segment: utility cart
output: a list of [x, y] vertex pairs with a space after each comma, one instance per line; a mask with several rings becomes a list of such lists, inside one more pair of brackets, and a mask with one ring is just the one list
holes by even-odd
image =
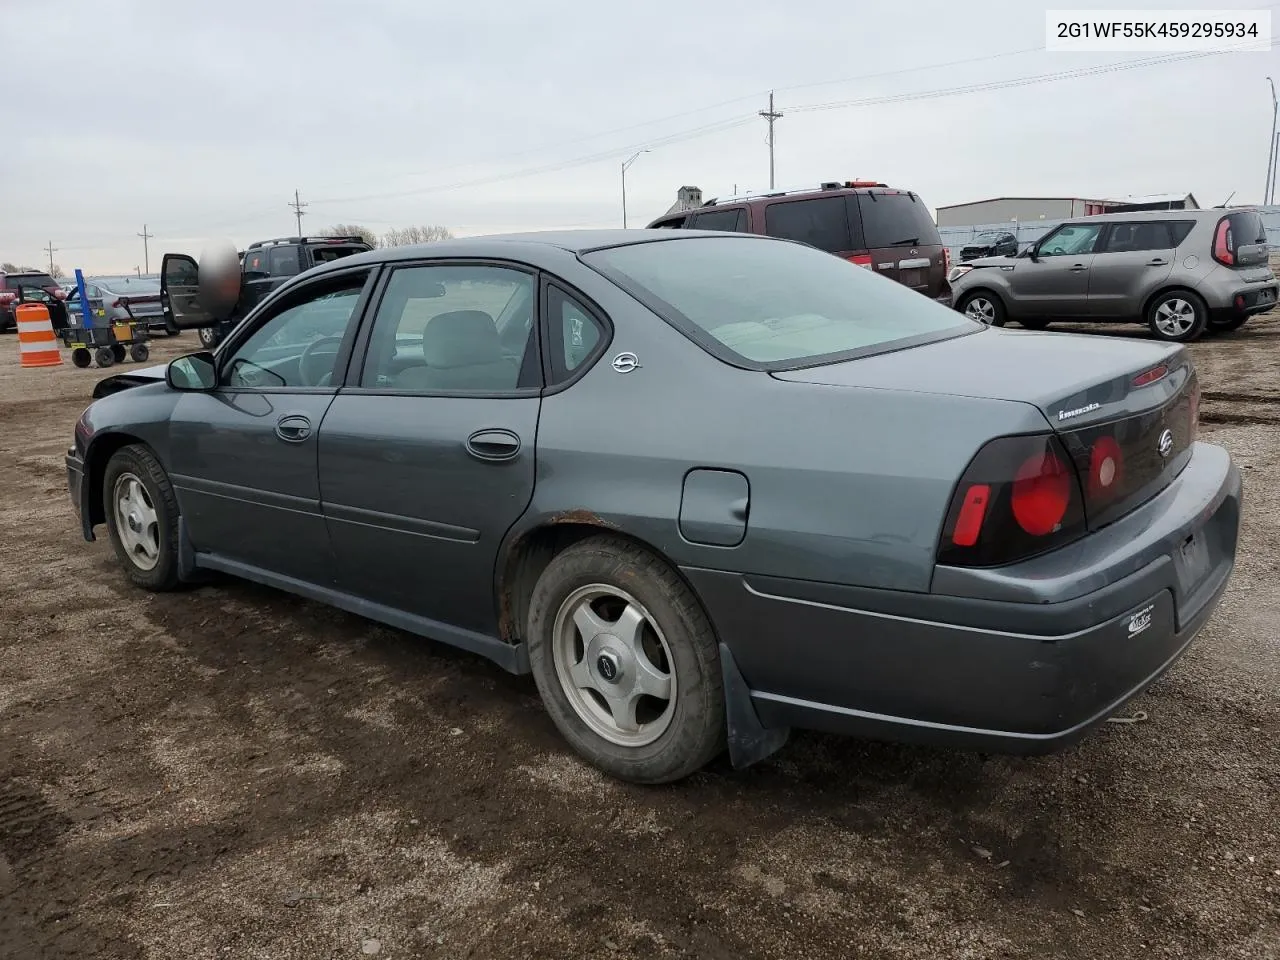
[[[125, 361], [127, 356], [136, 362], [145, 362], [149, 357], [149, 328], [145, 321], [132, 319], [106, 322], [106, 309], [95, 309], [88, 296], [82, 271], [77, 269], [75, 273], [78, 313], [72, 303], [68, 304], [68, 325], [57, 332], [64, 346], [71, 350], [72, 363], [78, 368], [88, 368], [95, 360], [98, 367], [105, 368]], [[95, 317], [103, 318], [101, 324], [95, 323]]]

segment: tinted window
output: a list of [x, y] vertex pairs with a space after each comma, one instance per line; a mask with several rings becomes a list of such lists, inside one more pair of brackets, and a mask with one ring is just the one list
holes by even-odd
[[1251, 211], [1233, 213], [1228, 215], [1233, 239], [1233, 247], [1254, 245], [1267, 243], [1265, 226], [1260, 214]]
[[549, 298], [550, 316], [553, 327], [552, 336], [560, 342], [555, 348], [553, 367], [557, 380], [566, 377], [579, 367], [591, 354], [602, 338], [603, 332], [599, 324], [585, 307], [574, 298], [557, 287], [551, 286]]
[[1092, 252], [1101, 228], [1101, 224], [1072, 224], [1063, 226], [1048, 236], [1041, 244], [1037, 253], [1041, 257], [1064, 256]]
[[961, 315], [897, 283], [810, 248], [748, 237], [712, 238], [703, 237], [636, 244], [588, 253], [583, 259], [678, 327], [710, 352], [730, 361], [786, 365], [822, 357], [869, 350], [918, 338], [929, 339], [970, 331], [975, 326]]
[[195, 286], [198, 282], [198, 268], [194, 262], [183, 259], [170, 259], [165, 266], [165, 281], [168, 286]]
[[368, 357], [361, 378], [361, 387], [427, 393], [446, 393], [459, 391], [506, 392], [519, 387], [522, 364], [532, 338], [536, 283], [533, 275], [505, 267], [442, 265], [396, 269], [383, 294], [374, 323]]
[[941, 240], [936, 227], [924, 203], [909, 193], [886, 193], [872, 192], [857, 196], [862, 223], [863, 241], [867, 249], [903, 246], [940, 245]]
[[844, 197], [836, 196], [812, 199], [770, 203], [765, 210], [765, 232], [770, 236], [803, 242], [828, 252], [837, 252], [852, 249]]
[[1110, 230], [1102, 252], [1110, 253], [1125, 252], [1135, 252], [1171, 249], [1174, 245], [1171, 241], [1168, 226], [1165, 222], [1152, 221], [1144, 222], [1113, 224]]
[[326, 263], [361, 252], [365, 252], [365, 247], [355, 245], [325, 244], [309, 248], [313, 264]]
[[253, 273], [267, 276], [268, 272], [266, 252], [261, 249], [248, 251], [243, 258], [243, 272], [247, 274]]
[[722, 210], [699, 213], [693, 216], [689, 225], [689, 229], [714, 230], [732, 232], [746, 232], [746, 212], [744, 208]]
[[652, 224], [651, 229], [677, 229], [684, 228], [686, 223], [687, 218], [682, 216], [677, 218], [667, 219]]
[[1176, 247], [1182, 244], [1190, 233], [1194, 226], [1194, 221], [1178, 221], [1167, 224], [1170, 230], [1172, 243]]
[[268, 248], [268, 268], [270, 275], [276, 277], [297, 275], [301, 270], [299, 259], [299, 248], [289, 245]]
[[364, 274], [352, 278], [343, 278], [318, 289], [314, 288], [268, 319], [237, 347], [222, 376], [223, 385], [235, 387], [265, 388], [329, 386], [333, 384], [334, 367], [340, 342], [350, 324], [366, 278]]

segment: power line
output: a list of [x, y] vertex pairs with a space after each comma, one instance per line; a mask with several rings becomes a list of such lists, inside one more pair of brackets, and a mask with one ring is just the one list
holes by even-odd
[[774, 175], [775, 167], [775, 122], [784, 116], [782, 112], [775, 110], [774, 103], [774, 93], [770, 90], [768, 109], [759, 111], [759, 115], [767, 121], [768, 129], [767, 141], [769, 152], [769, 187], [772, 191], [775, 186], [775, 179]]
[[299, 191], [295, 188], [295, 199], [287, 205], [293, 208], [295, 213], [297, 228], [297, 236], [302, 236], [301, 223], [301, 217], [304, 215], [303, 210], [311, 204], [300, 201]]

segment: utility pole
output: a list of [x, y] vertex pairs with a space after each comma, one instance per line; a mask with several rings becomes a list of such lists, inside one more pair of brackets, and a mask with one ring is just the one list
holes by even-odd
[[135, 266], [135, 271], [138, 276], [141, 277], [142, 273], [141, 268], [137, 266]]
[[49, 266], [50, 274], [52, 274], [54, 270], [54, 266], [53, 253], [58, 252], [58, 248], [53, 247], [51, 240], [45, 248], [49, 256]]
[[143, 232], [136, 234], [144, 240], [144, 263], [146, 272], [149, 274], [149, 255], [148, 240], [155, 236], [148, 233], [148, 229], [146, 224], [144, 224]]
[[1280, 115], [1280, 106], [1272, 79], [1268, 75], [1267, 80], [1270, 87], [1271, 96], [1273, 103], [1273, 123], [1270, 137], [1268, 141], [1268, 158], [1267, 177], [1264, 189], [1263, 204], [1270, 204], [1273, 200], [1274, 167], [1276, 162], [1275, 153], [1275, 145], [1277, 134], [1277, 119]]
[[301, 217], [304, 215], [302, 210], [310, 204], [300, 201], [299, 191], [295, 188], [295, 200], [287, 205], [294, 209], [297, 226], [297, 236], [302, 237], [301, 222]]
[[651, 152], [646, 148], [638, 151], [625, 161], [621, 165], [622, 203], [622, 225], [625, 230], [627, 227], [626, 186], [626, 174], [627, 170], [638, 158], [642, 154]]
[[772, 90], [769, 95], [769, 105], [767, 110], [759, 111], [759, 115], [766, 119], [768, 126], [768, 136], [767, 140], [769, 151], [769, 187], [772, 191], [775, 187], [775, 178], [774, 174], [775, 168], [774, 151], [775, 139], [774, 126], [777, 119], [783, 118], [783, 113], [774, 109], [774, 94]]

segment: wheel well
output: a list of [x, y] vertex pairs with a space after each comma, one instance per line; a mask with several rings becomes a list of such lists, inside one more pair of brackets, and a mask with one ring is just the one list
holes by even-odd
[[1156, 300], [1161, 297], [1174, 292], [1182, 292], [1192, 294], [1203, 303], [1203, 299], [1193, 288], [1180, 284], [1171, 284], [1155, 291], [1145, 300], [1142, 307], [1141, 318], [1143, 322], [1147, 321], [1149, 311]]
[[964, 302], [968, 299], [979, 294], [985, 294], [999, 302], [1001, 306], [1007, 310], [1007, 305], [999, 291], [991, 287], [983, 286], [978, 286], [963, 292], [956, 302], [958, 305]]
[[85, 467], [85, 482], [89, 485], [88, 502], [90, 526], [95, 526], [106, 522], [105, 508], [103, 501], [103, 483], [106, 466], [113, 454], [123, 447], [142, 442], [139, 438], [123, 433], [111, 433], [95, 439], [87, 453]]
[[554, 557], [574, 544], [594, 536], [606, 536], [628, 541], [662, 559], [686, 585], [706, 613], [705, 607], [693, 586], [674, 563], [650, 543], [610, 526], [587, 511], [573, 511], [526, 532], [512, 546], [504, 563], [498, 588], [499, 630], [503, 641], [515, 643], [522, 639], [533, 589], [538, 579]]

